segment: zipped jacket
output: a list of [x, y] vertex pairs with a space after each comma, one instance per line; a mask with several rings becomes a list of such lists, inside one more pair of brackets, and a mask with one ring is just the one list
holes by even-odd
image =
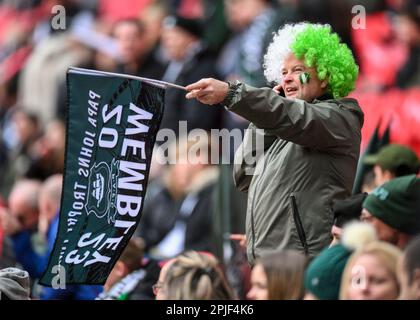
[[[241, 145], [235, 154], [234, 179], [237, 188], [248, 193], [246, 224], [248, 262], [253, 263], [254, 259], [269, 251], [285, 249], [296, 249], [312, 257], [316, 255], [331, 243], [331, 228], [333, 224], [332, 203], [337, 199], [343, 199], [350, 196], [354, 181], [359, 156], [363, 118], [363, 113], [356, 100], [351, 98], [333, 99], [324, 96], [314, 100], [310, 103], [299, 99], [286, 99], [269, 88], [256, 88], [237, 82], [237, 86], [226, 108], [251, 122]], [[258, 148], [265, 151], [253, 162], [249, 160]], [[262, 135], [263, 145], [256, 146], [256, 135]]]

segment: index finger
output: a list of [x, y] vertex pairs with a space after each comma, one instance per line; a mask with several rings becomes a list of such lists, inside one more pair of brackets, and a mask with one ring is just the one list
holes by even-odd
[[186, 90], [189, 91], [200, 89], [201, 89], [207, 86], [208, 84], [206, 79], [202, 79], [197, 82], [194, 83], [187, 86], [186, 85]]

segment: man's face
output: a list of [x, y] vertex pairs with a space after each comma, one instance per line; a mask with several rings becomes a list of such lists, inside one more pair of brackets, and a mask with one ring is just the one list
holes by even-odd
[[399, 257], [397, 265], [397, 273], [398, 279], [400, 286], [400, 291], [399, 300], [420, 300], [420, 269], [415, 269], [412, 276], [412, 280], [410, 283], [409, 275], [404, 265], [404, 255]]
[[379, 240], [388, 242], [389, 243], [396, 245], [398, 241], [398, 231], [391, 227], [372, 215], [367, 209], [363, 208], [361, 216], [361, 220], [370, 224], [374, 227], [378, 236]]
[[[281, 71], [282, 79], [281, 83], [285, 93], [286, 98], [292, 98], [304, 100], [309, 102], [325, 93], [327, 86], [327, 81], [319, 81], [315, 68], [311, 67], [307, 67], [303, 61], [298, 59], [291, 53], [285, 58], [283, 67]], [[309, 82], [302, 84], [299, 77], [304, 72], [309, 73]]]

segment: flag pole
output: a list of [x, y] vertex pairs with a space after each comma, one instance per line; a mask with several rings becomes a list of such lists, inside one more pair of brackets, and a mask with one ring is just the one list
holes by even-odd
[[91, 69], [87, 69], [75, 67], [69, 67], [69, 73], [73, 70], [82, 73], [94, 75], [106, 75], [124, 78], [127, 78], [137, 80], [158, 86], [165, 89], [169, 87], [182, 90], [187, 91], [186, 87], [167, 82], [164, 81], [147, 78], [130, 75], [110, 72], [95, 70]]

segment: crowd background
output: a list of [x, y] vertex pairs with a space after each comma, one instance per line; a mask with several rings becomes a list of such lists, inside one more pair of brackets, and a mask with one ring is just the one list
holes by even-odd
[[[350, 96], [357, 98], [365, 114], [365, 120], [362, 132], [362, 151], [377, 152], [381, 144], [396, 143], [409, 147], [420, 157], [420, 11], [418, 1], [406, 0], [333, 1], [329, 0], [118, 0], [1, 0], [0, 8], [0, 268], [18, 267], [29, 272], [30, 297], [37, 299], [77, 299], [112, 298], [152, 299], [162, 285], [159, 275], [160, 267], [169, 264], [168, 260], [187, 250], [211, 252], [214, 256], [188, 254], [177, 262], [173, 272], [188, 273], [188, 266], [204, 270], [197, 277], [210, 274], [219, 277], [217, 288], [208, 291], [209, 284], [203, 280], [200, 295], [172, 290], [169, 298], [258, 298], [258, 281], [254, 279], [241, 246], [229, 238], [230, 234], [243, 234], [245, 225], [246, 196], [233, 189], [230, 165], [180, 164], [153, 167], [142, 219], [133, 240], [110, 275], [104, 291], [100, 286], [76, 286], [57, 291], [43, 288], [36, 283], [44, 270], [55, 239], [58, 222], [64, 160], [66, 104], [66, 69], [72, 66], [137, 75], [187, 85], [205, 77], [213, 77], [226, 80], [237, 79], [257, 87], [275, 85], [266, 82], [263, 75], [262, 60], [273, 33], [286, 23], [305, 21], [330, 24], [352, 50], [360, 67], [356, 89]], [[180, 121], [187, 121], [188, 129], [245, 129], [247, 122], [220, 107], [210, 107], [185, 99], [183, 92], [168, 88], [162, 127], [178, 131]], [[283, 276], [270, 274], [272, 268], [294, 274], [294, 292], [262, 297], [273, 299], [298, 299], [303, 297], [302, 276], [305, 265], [303, 258], [294, 253], [283, 252], [280, 257], [262, 260], [263, 269], [256, 267], [253, 272], [267, 273], [267, 278]], [[364, 192], [376, 187], [374, 172], [363, 169]], [[65, 29], [60, 28], [59, 11], [51, 12], [57, 4], [65, 7]], [[364, 26], [358, 11], [351, 10], [358, 5], [367, 11]], [[191, 146], [188, 142], [184, 151], [172, 146], [181, 158]], [[234, 150], [224, 150], [223, 156], [231, 160]], [[218, 271], [212, 271], [219, 261], [226, 278]], [[294, 266], [278, 265], [278, 261], [294, 261]]]

